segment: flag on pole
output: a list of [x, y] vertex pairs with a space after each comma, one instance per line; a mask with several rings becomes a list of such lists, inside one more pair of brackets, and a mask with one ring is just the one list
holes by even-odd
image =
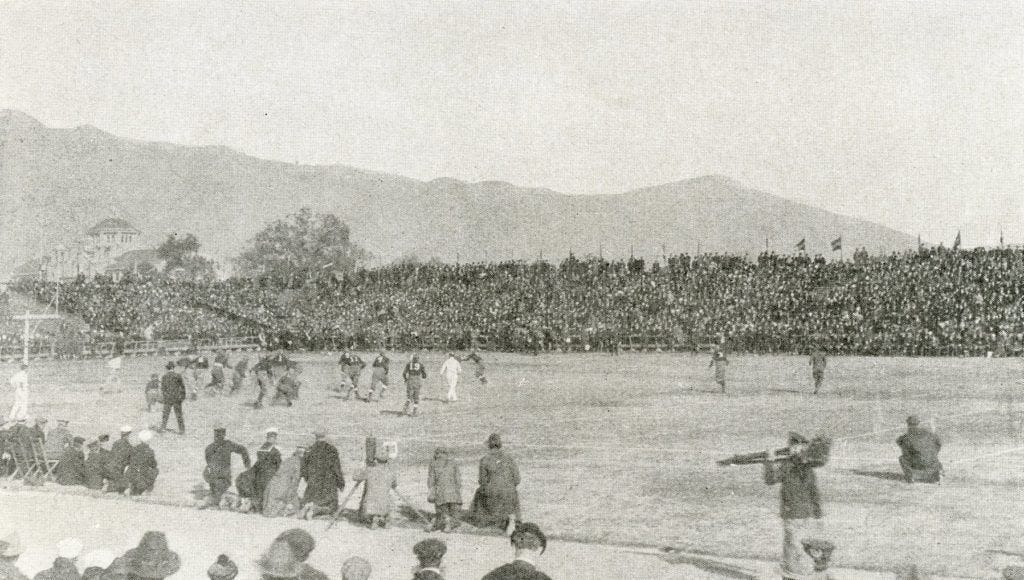
[[842, 240], [841, 236], [831, 241], [831, 247], [832, 251], [838, 251], [842, 249]]
[[961, 243], [961, 233], [958, 229], [958, 232], [953, 243], [952, 250], [956, 250], [960, 247]]
[[796, 244], [796, 248], [800, 251], [805, 251], [806, 247], [805, 239], [802, 239]]

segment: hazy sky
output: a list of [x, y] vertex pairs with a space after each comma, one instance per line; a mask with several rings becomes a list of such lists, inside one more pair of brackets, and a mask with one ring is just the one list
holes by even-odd
[[126, 138], [226, 145], [260, 157], [311, 163], [339, 163], [426, 179], [502, 180], [572, 193], [609, 193], [712, 173], [728, 175], [748, 185], [831, 210], [874, 220], [946, 245], [961, 228], [967, 245], [997, 242], [1001, 225], [1009, 242], [1024, 244], [1024, 2], [858, 2], [480, 3], [146, 2], [0, 3], [0, 108], [20, 109], [55, 127], [90, 124]]

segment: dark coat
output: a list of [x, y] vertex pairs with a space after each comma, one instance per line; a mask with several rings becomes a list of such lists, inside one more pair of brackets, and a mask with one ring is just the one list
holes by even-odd
[[73, 561], [62, 557], [57, 557], [54, 561], [52, 567], [37, 573], [32, 580], [80, 580], [81, 576], [76, 566]]
[[86, 480], [85, 465], [85, 457], [83, 452], [79, 447], [72, 446], [66, 449], [54, 471], [57, 483], [61, 485], [84, 485]]
[[133, 447], [127, 438], [123, 438], [114, 442], [107, 457], [108, 461], [108, 466], [107, 473], [108, 477], [114, 478], [122, 476], [128, 464], [130, 455]]
[[461, 491], [461, 476], [458, 464], [455, 460], [445, 457], [444, 459], [433, 459], [428, 468], [428, 501], [438, 505], [447, 504], [459, 504], [463, 503]]
[[152, 490], [159, 471], [153, 450], [145, 443], [140, 443], [131, 449], [126, 473], [133, 495]]
[[186, 389], [183, 378], [176, 371], [170, 370], [161, 377], [161, 393], [164, 404], [172, 405], [183, 402], [186, 397]]
[[814, 467], [808, 464], [791, 460], [775, 462], [765, 462], [764, 467], [764, 477], [767, 485], [780, 484], [780, 515], [782, 519], [805, 519], [812, 518], [819, 519], [823, 517], [820, 494], [817, 487]]
[[336, 510], [338, 505], [338, 491], [345, 489], [345, 482], [337, 449], [331, 444], [321, 440], [314, 443], [307, 449], [301, 468], [301, 477], [306, 480], [307, 485], [303, 498], [303, 503], [313, 503], [318, 506]]
[[512, 562], [501, 566], [485, 575], [481, 580], [552, 580], [549, 576], [538, 570], [533, 565], [521, 560], [515, 560]]
[[444, 580], [443, 576], [437, 572], [433, 570], [418, 570], [414, 573], [413, 580]]
[[911, 468], [917, 470], [925, 470], [942, 468], [938, 458], [938, 454], [941, 448], [941, 442], [937, 435], [926, 429], [918, 427], [912, 427], [897, 439], [897, 445], [901, 448], [902, 456]]
[[109, 461], [110, 452], [102, 448], [97, 448], [91, 452], [85, 462], [85, 485], [90, 489], [98, 490], [103, 488], [104, 482], [106, 478]]
[[360, 515], [364, 517], [373, 516], [388, 516], [393, 508], [393, 502], [390, 491], [397, 488], [397, 476], [394, 469], [388, 463], [378, 463], [369, 466], [356, 475], [355, 480], [360, 481], [365, 481], [363, 494], [360, 505]]
[[500, 449], [493, 449], [480, 460], [478, 480], [479, 484], [479, 489], [474, 499], [474, 511], [476, 516], [482, 520], [500, 524], [512, 514], [518, 515], [520, 508], [517, 487], [520, 482], [520, 476], [515, 461], [508, 455]]
[[207, 479], [231, 479], [231, 456], [234, 452], [240, 455], [246, 470], [251, 466], [249, 454], [245, 447], [224, 438], [218, 438], [205, 448], [205, 458], [207, 463], [206, 470]]

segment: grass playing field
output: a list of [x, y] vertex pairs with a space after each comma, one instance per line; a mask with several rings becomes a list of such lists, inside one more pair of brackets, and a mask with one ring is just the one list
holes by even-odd
[[[818, 472], [825, 501], [827, 535], [838, 544], [838, 565], [888, 570], [910, 562], [937, 573], [978, 578], [991, 569], [994, 561], [1024, 550], [1021, 488], [1024, 453], [1016, 394], [1020, 389], [1021, 361], [1013, 359], [830, 358], [823, 393], [813, 397], [806, 357], [731, 355], [728, 392], [719, 395], [705, 356], [670, 354], [578, 355], [548, 354], [535, 357], [485, 353], [490, 384], [480, 386], [466, 363], [457, 404], [442, 404], [444, 389], [436, 373], [443, 355], [426, 353], [428, 379], [420, 418], [399, 417], [405, 390], [395, 379], [382, 404], [340, 400], [325, 387], [339, 381], [335, 355], [301, 354], [304, 388], [295, 406], [252, 410], [253, 386], [233, 397], [204, 397], [186, 404], [187, 435], [163, 434], [152, 442], [162, 469], [153, 496], [172, 502], [190, 503], [202, 483], [202, 453], [217, 419], [229, 426], [228, 437], [256, 451], [265, 427], [279, 426], [282, 451], [310, 441], [313, 425], [326, 424], [349, 472], [361, 463], [366, 434], [399, 441], [400, 491], [426, 511], [426, 465], [436, 444], [452, 446], [463, 467], [464, 497], [468, 501], [476, 485], [476, 467], [489, 432], [498, 431], [521, 466], [523, 514], [557, 536], [587, 541], [674, 546], [719, 555], [777, 558], [781, 539], [777, 489], [764, 486], [758, 466], [720, 468], [714, 460], [736, 453], [783, 446], [787, 430], [831, 435], [835, 441], [830, 464]], [[38, 362], [31, 369], [30, 415], [71, 419], [71, 430], [90, 438], [105, 431], [115, 437], [120, 424], [155, 424], [159, 413], [144, 414], [143, 386], [150, 373], [161, 372], [164, 358], [126, 359], [119, 387], [102, 392], [107, 371], [103, 361]], [[894, 440], [911, 412], [933, 422], [942, 440], [946, 478], [941, 485], [907, 485], [899, 481]], [[393, 375], [396, 379], [407, 355], [393, 355]], [[10, 403], [9, 389], [1, 400], [5, 412]]]

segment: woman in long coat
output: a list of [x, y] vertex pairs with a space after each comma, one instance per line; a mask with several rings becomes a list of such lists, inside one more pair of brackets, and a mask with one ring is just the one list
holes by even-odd
[[375, 463], [356, 475], [356, 481], [363, 480], [365, 483], [359, 512], [361, 518], [368, 523], [370, 527], [378, 526], [382, 528], [386, 527], [393, 508], [392, 490], [397, 489], [397, 476], [394, 470], [388, 463], [389, 458], [384, 450], [380, 449], [376, 457]]
[[428, 502], [434, 503], [436, 507], [436, 517], [435, 522], [430, 531], [441, 530], [449, 532], [459, 525], [459, 517], [462, 503], [461, 484], [461, 477], [458, 464], [451, 456], [450, 451], [442, 446], [435, 450], [434, 457], [428, 468]]
[[263, 497], [263, 515], [271, 517], [278, 517], [295, 513], [300, 508], [300, 501], [298, 490], [305, 447], [298, 447], [292, 456], [285, 460], [268, 482]]
[[301, 469], [301, 474], [306, 483], [303, 499], [303, 516], [308, 519], [324, 514], [332, 514], [338, 509], [338, 492], [345, 489], [345, 482], [337, 449], [326, 441], [326, 429], [318, 428], [315, 432], [316, 441], [307, 449]]
[[473, 506], [474, 516], [480, 526], [498, 526], [505, 527], [507, 532], [511, 533], [515, 523], [521, 519], [520, 506], [517, 487], [520, 482], [520, 475], [515, 461], [501, 449], [502, 445], [500, 436], [494, 433], [487, 440], [489, 451], [480, 461], [478, 479], [479, 487], [474, 497]]

